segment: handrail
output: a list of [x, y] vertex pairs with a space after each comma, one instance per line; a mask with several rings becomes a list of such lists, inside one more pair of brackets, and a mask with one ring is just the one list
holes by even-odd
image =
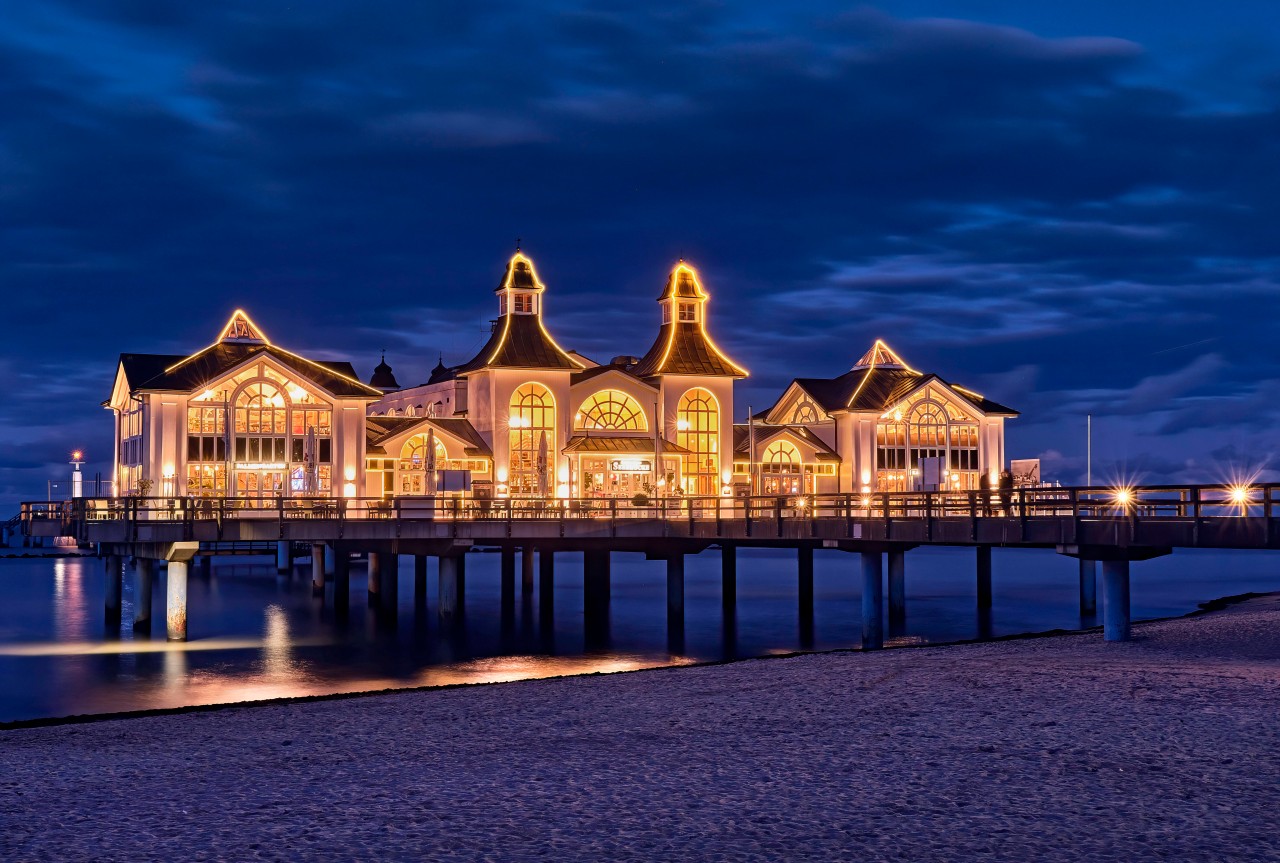
[[182, 523], [188, 532], [197, 521], [276, 520], [282, 524], [293, 519], [335, 520], [340, 523], [369, 520], [506, 521], [508, 534], [514, 521], [530, 519], [609, 519], [615, 536], [619, 519], [652, 519], [667, 523], [684, 522], [692, 532], [701, 521], [742, 520], [749, 535], [784, 535], [783, 522], [808, 521], [808, 533], [815, 534], [818, 521], [870, 519], [883, 520], [887, 537], [895, 520], [925, 521], [931, 534], [937, 520], [979, 521], [997, 517], [1026, 523], [1044, 517], [1069, 517], [1078, 521], [1102, 518], [1202, 520], [1245, 516], [1274, 518], [1280, 501], [1280, 483], [1264, 483], [1246, 487], [1227, 485], [1151, 485], [1120, 489], [1101, 486], [913, 492], [848, 493], [813, 495], [756, 495], [744, 497], [685, 496], [621, 498], [603, 497], [557, 499], [400, 496], [392, 498], [264, 498], [154, 497], [96, 498], [22, 503], [18, 519], [24, 526], [36, 521], [59, 521], [67, 530], [80, 523], [107, 521], [138, 523]]

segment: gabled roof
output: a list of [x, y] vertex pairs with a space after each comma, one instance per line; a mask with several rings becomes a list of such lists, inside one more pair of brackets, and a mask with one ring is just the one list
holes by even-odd
[[[651, 454], [655, 452], [653, 436], [611, 436], [594, 434], [592, 435], [576, 435], [571, 437], [561, 453], [647, 453]], [[691, 450], [663, 439], [663, 454], [682, 455], [691, 454]]]
[[348, 362], [321, 362], [306, 359], [269, 343], [236, 341], [217, 343], [186, 358], [169, 355], [124, 354], [119, 358], [132, 391], [192, 392], [199, 389], [256, 356], [268, 356], [337, 397], [378, 398], [383, 395], [382, 391], [360, 382], [353, 367]]
[[512, 368], [580, 370], [584, 366], [560, 348], [543, 328], [539, 315], [526, 315], [508, 314], [501, 319], [486, 343], [473, 359], [452, 370], [456, 376], [488, 368]]
[[617, 365], [601, 365], [575, 372], [571, 377], [571, 386], [577, 386], [595, 379], [605, 374], [612, 372], [622, 375], [636, 383], [651, 389], [656, 389], [653, 384], [639, 377], [627, 369]]
[[[382, 447], [385, 442], [406, 432], [415, 430], [424, 434], [427, 427], [433, 427], [437, 430], [463, 442], [465, 457], [492, 457], [492, 450], [475, 428], [466, 419], [427, 417], [395, 417], [377, 416], [366, 418], [366, 432], [371, 454], [386, 454]], [[373, 452], [375, 447], [379, 452]]]
[[[808, 428], [800, 425], [765, 425], [759, 423], [755, 424], [756, 447], [760, 450], [775, 438], [788, 433], [814, 448], [817, 461], [843, 461], [839, 454]], [[734, 454], [749, 457], [749, 444], [750, 426], [746, 424], [734, 424]]]
[[954, 385], [934, 374], [925, 374], [911, 370], [887, 368], [856, 368], [834, 379], [810, 378], [797, 378], [794, 382], [811, 395], [826, 412], [852, 411], [882, 413], [927, 383], [935, 381], [957, 392], [984, 414], [1017, 416], [1019, 412], [964, 388]]
[[[641, 377], [648, 377], [671, 374], [743, 378], [748, 376], [748, 372], [728, 358], [717, 346], [705, 330], [705, 306], [696, 321], [680, 321], [678, 315], [673, 313], [669, 322], [663, 324], [653, 345], [630, 372]], [[703, 289], [693, 268], [681, 261], [671, 273], [660, 301], [664, 302], [674, 297], [694, 299], [704, 304], [710, 298]]]

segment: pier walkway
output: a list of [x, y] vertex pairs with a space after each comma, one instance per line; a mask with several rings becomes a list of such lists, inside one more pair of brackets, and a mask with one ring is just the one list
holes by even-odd
[[1109, 641], [1129, 638], [1129, 564], [1168, 554], [1175, 549], [1280, 549], [1280, 483], [1247, 487], [1222, 485], [1053, 488], [995, 491], [850, 494], [799, 497], [525, 500], [408, 497], [387, 499], [96, 498], [23, 504], [20, 523], [26, 536], [67, 536], [99, 548], [107, 563], [107, 614], [118, 613], [123, 558], [136, 558], [140, 592], [149, 597], [154, 561], [168, 562], [167, 631], [170, 638], [186, 638], [186, 569], [191, 560], [274, 542], [280, 569], [289, 568], [297, 544], [310, 545], [316, 589], [332, 585], [336, 606], [347, 606], [351, 555], [369, 555], [369, 591], [393, 611], [400, 555], [415, 557], [415, 590], [425, 592], [428, 557], [437, 557], [439, 611], [445, 620], [460, 613], [465, 585], [465, 552], [478, 546], [501, 549], [503, 596], [514, 593], [517, 550], [521, 552], [522, 585], [532, 591], [536, 551], [542, 592], [551, 590], [556, 552], [584, 552], [588, 611], [608, 602], [610, 551], [639, 552], [667, 562], [668, 621], [683, 628], [685, 556], [716, 546], [722, 550], [725, 602], [732, 602], [736, 587], [736, 547], [795, 547], [801, 604], [813, 601], [813, 550], [823, 548], [859, 554], [863, 589], [863, 648], [882, 647], [886, 555], [889, 617], [905, 613], [905, 552], [922, 545], [974, 547], [979, 609], [991, 605], [991, 548], [998, 547], [1042, 548], [1080, 559], [1080, 611], [1095, 612], [1098, 562], [1102, 565], [1104, 634]]

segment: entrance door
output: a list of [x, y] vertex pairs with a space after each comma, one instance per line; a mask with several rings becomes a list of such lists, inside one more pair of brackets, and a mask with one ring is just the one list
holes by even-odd
[[275, 500], [284, 493], [285, 472], [276, 470], [242, 470], [236, 472], [236, 497], [243, 499], [247, 508], [269, 508], [275, 506]]

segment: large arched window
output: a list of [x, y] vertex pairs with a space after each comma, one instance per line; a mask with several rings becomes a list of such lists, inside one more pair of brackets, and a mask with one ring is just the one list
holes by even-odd
[[796, 494], [807, 491], [801, 453], [795, 445], [785, 440], [777, 440], [767, 446], [762, 456], [762, 493], [767, 494]]
[[[548, 494], [554, 490], [552, 486], [552, 469], [555, 455], [555, 402], [551, 393], [543, 384], [527, 383], [516, 389], [511, 398], [508, 423], [509, 431], [509, 472], [508, 483], [512, 495], [527, 495]], [[546, 463], [539, 466], [539, 454], [544, 444], [545, 440]]]
[[691, 452], [682, 456], [682, 481], [686, 493], [697, 495], [715, 495], [718, 489], [719, 435], [719, 407], [715, 398], [707, 389], [695, 388], [684, 393], [679, 402], [677, 413], [677, 444]]
[[575, 428], [583, 429], [642, 431], [648, 429], [644, 412], [639, 403], [632, 397], [620, 391], [614, 390], [604, 390], [594, 394], [587, 399], [575, 416]]
[[235, 396], [235, 434], [234, 457], [236, 462], [255, 464], [283, 464], [286, 460], [286, 436], [288, 432], [288, 402], [281, 388], [269, 381], [259, 380], [244, 386]]
[[922, 459], [943, 457], [946, 453], [948, 419], [942, 406], [933, 401], [921, 401], [912, 410], [908, 420], [909, 424], [911, 453], [911, 467], [917, 467]]
[[[398, 493], [411, 495], [427, 493], [426, 481], [427, 435], [415, 435], [407, 440], [402, 446], [398, 466]], [[446, 449], [440, 438], [435, 438], [434, 443], [437, 470], [445, 469], [448, 457]]]

